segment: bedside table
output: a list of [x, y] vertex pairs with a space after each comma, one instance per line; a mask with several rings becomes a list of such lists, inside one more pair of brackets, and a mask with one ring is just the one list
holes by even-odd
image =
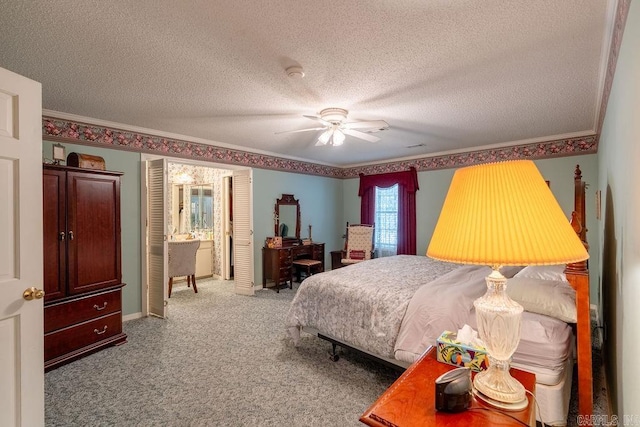
[[341, 262], [342, 258], [344, 258], [344, 251], [340, 250], [336, 250], [338, 251], [332, 251], [330, 252], [331, 256], [331, 269], [333, 270], [335, 269], [344, 267]]
[[[454, 366], [441, 363], [436, 360], [436, 347], [431, 347], [396, 380], [360, 418], [361, 422], [373, 427], [408, 426], [509, 426], [536, 425], [534, 404], [531, 395], [527, 394], [528, 407], [520, 411], [504, 411], [490, 406], [473, 397], [471, 406], [468, 410], [458, 413], [439, 412], [435, 410], [435, 379], [442, 374], [455, 368]], [[535, 375], [512, 367], [511, 372], [512, 376], [522, 383], [526, 390], [535, 393]]]

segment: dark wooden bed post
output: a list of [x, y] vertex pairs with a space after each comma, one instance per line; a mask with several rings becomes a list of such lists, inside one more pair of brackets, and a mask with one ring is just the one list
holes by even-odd
[[[577, 324], [576, 332], [577, 346], [578, 380], [578, 409], [580, 415], [593, 415], [593, 388], [591, 331], [590, 316], [590, 296], [588, 264], [586, 260], [581, 262], [567, 265], [565, 272], [567, 279], [576, 292]], [[575, 190], [574, 209], [572, 213], [571, 223], [574, 229], [587, 249], [589, 248], [586, 239], [586, 225], [585, 194], [586, 186], [583, 181], [579, 166], [577, 164], [574, 175]]]

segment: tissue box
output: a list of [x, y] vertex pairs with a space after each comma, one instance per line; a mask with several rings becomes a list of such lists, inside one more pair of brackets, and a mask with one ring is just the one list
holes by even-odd
[[476, 372], [484, 370], [488, 368], [489, 362], [486, 349], [482, 347], [476, 348], [456, 341], [456, 332], [444, 331], [437, 340], [437, 361], [460, 367], [467, 367]]

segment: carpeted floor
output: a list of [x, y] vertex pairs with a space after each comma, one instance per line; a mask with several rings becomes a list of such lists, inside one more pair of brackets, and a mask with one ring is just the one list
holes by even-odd
[[[283, 322], [295, 290], [284, 289], [277, 293], [270, 290], [258, 291], [255, 298], [234, 295], [232, 282], [199, 281], [197, 294], [187, 287], [176, 287], [170, 299], [170, 319], [144, 318], [124, 323], [124, 329], [128, 336], [128, 344], [107, 349], [47, 373], [45, 377], [45, 413], [47, 426], [297, 426], [358, 426], [358, 416], [399, 376], [397, 372], [351, 353], [336, 362], [329, 361], [330, 344], [307, 334], [296, 349], [287, 336]], [[569, 425], [576, 425], [575, 415], [569, 415]]]

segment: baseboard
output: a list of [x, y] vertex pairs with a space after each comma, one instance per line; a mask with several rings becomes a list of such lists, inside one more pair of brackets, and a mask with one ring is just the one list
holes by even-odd
[[138, 319], [143, 317], [142, 312], [138, 312], [136, 313], [125, 315], [124, 314], [122, 319], [124, 323], [125, 322], [132, 320]]
[[602, 348], [603, 336], [603, 329], [600, 324], [598, 306], [594, 304], [591, 304], [590, 307], [591, 327], [592, 331], [592, 348], [599, 350]]
[[591, 322], [598, 326], [599, 326], [599, 317], [598, 306], [594, 304], [591, 304], [590, 306], [590, 310]]

